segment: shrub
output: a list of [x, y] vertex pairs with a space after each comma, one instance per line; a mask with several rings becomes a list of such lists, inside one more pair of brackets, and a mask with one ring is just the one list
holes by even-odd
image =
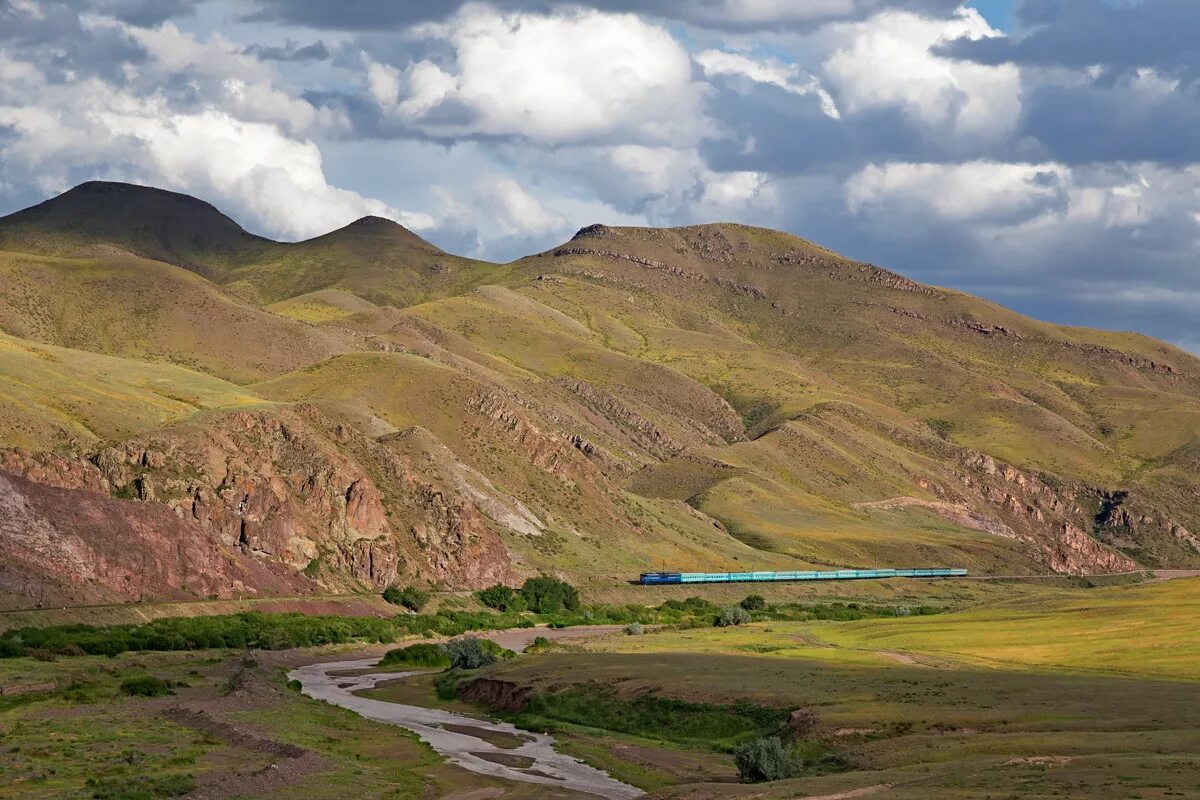
[[555, 614], [564, 610], [577, 611], [581, 610], [581, 603], [577, 590], [568, 583], [548, 576], [541, 576], [526, 580], [520, 591], [529, 609], [539, 614]]
[[734, 750], [734, 760], [742, 782], [753, 783], [784, 779], [795, 775], [795, 768], [791, 754], [780, 739], [773, 737], [766, 737], [738, 745]]
[[528, 605], [524, 597], [512, 588], [502, 584], [497, 584], [477, 592], [476, 596], [485, 606], [505, 612], [519, 612], [527, 610]]
[[768, 605], [765, 599], [759, 595], [749, 595], [741, 601], [740, 606], [747, 611], [763, 611], [767, 609]]
[[382, 596], [384, 600], [394, 605], [399, 605], [409, 609], [414, 612], [419, 612], [428, 602], [430, 598], [429, 593], [414, 586], [408, 586], [401, 590], [392, 584], [385, 589]]
[[725, 627], [736, 626], [748, 623], [752, 621], [749, 612], [740, 606], [729, 606], [722, 610], [715, 623], [719, 627]]
[[302, 683], [298, 680], [292, 679], [287, 682], [286, 687], [289, 690], [297, 693], [301, 692], [303, 688]]
[[85, 786], [91, 792], [89, 796], [95, 800], [157, 800], [157, 798], [178, 797], [190, 792], [197, 786], [191, 774], [185, 775], [169, 775], [155, 778], [144, 776], [125, 776], [88, 779]]
[[170, 683], [154, 676], [135, 676], [125, 679], [120, 685], [120, 691], [129, 696], [154, 697], [174, 694]]
[[400, 599], [401, 605], [415, 612], [419, 612], [428, 604], [430, 597], [430, 593], [414, 586], [408, 586], [402, 591]]
[[442, 646], [428, 643], [420, 643], [389, 651], [380, 662], [378, 666], [388, 666], [399, 665], [423, 667], [447, 667], [451, 665], [451, 660]]
[[636, 621], [629, 624], [624, 627], [624, 634], [633, 636], [643, 635], [645, 631], [644, 626], [639, 622]]
[[489, 648], [484, 645], [484, 640], [474, 637], [464, 637], [445, 643], [445, 653], [449, 660], [452, 669], [461, 670], [472, 670], [492, 664], [497, 660], [497, 656]]

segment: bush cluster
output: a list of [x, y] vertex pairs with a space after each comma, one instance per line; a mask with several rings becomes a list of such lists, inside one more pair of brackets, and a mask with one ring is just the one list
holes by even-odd
[[521, 611], [528, 610], [538, 614], [551, 615], [565, 612], [577, 612], [582, 610], [582, 604], [577, 590], [567, 582], [545, 575], [527, 579], [519, 590], [500, 584], [489, 587], [476, 593], [477, 598], [488, 607], [503, 611]]
[[749, 595], [741, 601], [740, 606], [747, 611], [765, 611], [769, 607], [766, 601], [761, 595]]
[[427, 643], [420, 643], [389, 651], [379, 663], [379, 666], [384, 667], [400, 665], [418, 667], [447, 667], [451, 666], [451, 660], [443, 646]]
[[382, 594], [384, 600], [394, 605], [402, 606], [416, 613], [420, 612], [427, 604], [430, 598], [430, 593], [411, 585], [401, 589], [394, 585], [389, 585]]
[[727, 627], [743, 625], [752, 621], [750, 613], [741, 606], [730, 606], [723, 609], [714, 624], [719, 627]]

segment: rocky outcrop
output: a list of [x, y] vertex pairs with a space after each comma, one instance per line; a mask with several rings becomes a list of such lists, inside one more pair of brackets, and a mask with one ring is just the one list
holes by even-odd
[[610, 394], [584, 381], [563, 377], [553, 381], [580, 399], [591, 409], [615, 424], [640, 446], [657, 457], [669, 457], [683, 451], [685, 447], [659, 428], [636, 412], [630, 409]]
[[14, 474], [0, 472], [0, 591], [30, 607], [159, 599], [231, 598], [262, 593], [299, 593], [315, 588], [311, 582], [274, 565], [260, 562], [216, 541], [193, 522], [181, 518], [162, 504], [125, 502], [88, 489], [72, 489], [38, 483]]
[[978, 500], [990, 506], [993, 513], [1033, 550], [1037, 558], [1055, 572], [1078, 574], [1133, 571], [1138, 567], [1136, 562], [1090, 535], [1092, 517], [1081, 502], [1076, 489], [1052, 487], [1035, 474], [1017, 468], [981, 453], [967, 451], [957, 477], [962, 486]]
[[739, 292], [758, 299], [767, 299], [767, 293], [762, 288], [720, 276], [709, 276], [653, 259], [605, 249], [566, 246], [556, 249], [552, 254], [557, 257], [578, 255], [589, 256], [596, 256], [625, 261], [650, 269], [661, 271], [673, 276], [693, 281], [709, 283], [727, 289]]
[[381, 589], [395, 579], [399, 569], [398, 551], [377, 486], [360, 466], [323, 443], [296, 421], [264, 412], [237, 412], [222, 416], [217, 424], [194, 428], [169, 429], [101, 450], [94, 461], [116, 495], [165, 504], [215, 537], [223, 546], [300, 571], [318, 560], [333, 571]]
[[[25, 573], [47, 582], [74, 569], [94, 578], [95, 595], [131, 599], [195, 594], [229, 596], [272, 587], [271, 581], [238, 582], [197, 555], [213, 550], [286, 582], [291, 592], [369, 587], [378, 590], [405, 576], [469, 589], [515, 579], [511, 555], [492, 525], [507, 525], [518, 534], [539, 535], [544, 524], [522, 504], [497, 492], [485, 477], [458, 462], [428, 431], [420, 447], [398, 446], [395, 436], [376, 440], [328, 418], [315, 409], [301, 406], [289, 411], [233, 412], [208, 418], [201, 424], [169, 428], [105, 448], [88, 459], [13, 451], [0, 452], [0, 468], [27, 482], [35, 494], [55, 489], [70, 492], [62, 507], [102, 504], [105, 520], [56, 533], [62, 526], [46, 529], [43, 548], [62, 548], [44, 570], [33, 561]], [[147, 572], [143, 582], [130, 577], [93, 552], [105, 553], [131, 531], [143, 533], [152, 522], [158, 529], [141, 537], [128, 556], [154, 559], [160, 573]], [[13, 508], [8, 538], [35, 524], [33, 511]], [[212, 585], [192, 576], [191, 564], [203, 564], [216, 581]], [[37, 597], [36, 586], [5, 585], [14, 594]], [[140, 524], [111, 521], [118, 518], [144, 521]], [[449, 467], [431, 470], [432, 460]]]

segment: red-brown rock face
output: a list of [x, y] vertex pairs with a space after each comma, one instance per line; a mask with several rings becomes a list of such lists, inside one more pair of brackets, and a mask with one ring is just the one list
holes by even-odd
[[[198, 425], [167, 429], [105, 448], [89, 460], [46, 454], [0, 453], [0, 467], [26, 488], [10, 495], [5, 541], [16, 551], [24, 529], [45, 532], [32, 552], [54, 552], [47, 574], [66, 580], [74, 569], [97, 587], [89, 595], [129, 599], [187, 594], [230, 596], [254, 591], [257, 584], [242, 577], [231, 577], [201, 555], [217, 551], [240, 563], [261, 565], [247, 574], [290, 575], [289, 591], [359, 587], [378, 590], [402, 578], [438, 580], [448, 585], [473, 588], [514, 578], [510, 554], [471, 497], [414, 468], [411, 456], [333, 422], [310, 408], [285, 412], [239, 412], [218, 416]], [[68, 525], [65, 511], [51, 529], [39, 522], [41, 511], [14, 498], [31, 493], [41, 497], [54, 488], [71, 493], [58, 499], [64, 507], [102, 508], [91, 524]], [[40, 590], [10, 579], [5, 588], [36, 600]], [[35, 557], [26, 570], [31, 577], [42, 572]], [[128, 565], [144, 561], [155, 566], [146, 573]], [[115, 557], [113, 548], [126, 550], [128, 558]]]

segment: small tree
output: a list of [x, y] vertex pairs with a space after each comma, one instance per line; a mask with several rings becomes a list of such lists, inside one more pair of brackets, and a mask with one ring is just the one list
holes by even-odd
[[419, 612], [428, 604], [430, 597], [430, 593], [415, 586], [407, 586], [401, 593], [400, 600], [400, 604], [414, 612]]
[[762, 611], [767, 609], [768, 605], [765, 599], [759, 595], [749, 595], [740, 602], [740, 607], [748, 611]]
[[504, 612], [518, 612], [527, 610], [527, 603], [524, 597], [511, 587], [501, 584], [497, 584], [477, 592], [476, 596], [483, 605]]
[[796, 774], [792, 756], [779, 738], [768, 737], [739, 745], [734, 750], [734, 760], [742, 782], [753, 783], [785, 779]]
[[403, 589], [391, 584], [383, 591], [382, 596], [386, 602], [407, 608], [414, 612], [419, 612], [428, 602], [430, 598], [429, 593], [415, 586], [408, 586]]
[[520, 592], [531, 611], [542, 614], [555, 614], [563, 610], [578, 611], [582, 606], [577, 589], [565, 582], [545, 575], [525, 580]]
[[719, 627], [728, 627], [742, 625], [752, 621], [750, 614], [745, 609], [740, 606], [729, 606], [722, 610], [715, 623]]
[[447, 642], [444, 646], [445, 651], [450, 660], [451, 669], [472, 670], [494, 663], [497, 659], [496, 655], [487, 648], [480, 639], [473, 637], [464, 637]]

